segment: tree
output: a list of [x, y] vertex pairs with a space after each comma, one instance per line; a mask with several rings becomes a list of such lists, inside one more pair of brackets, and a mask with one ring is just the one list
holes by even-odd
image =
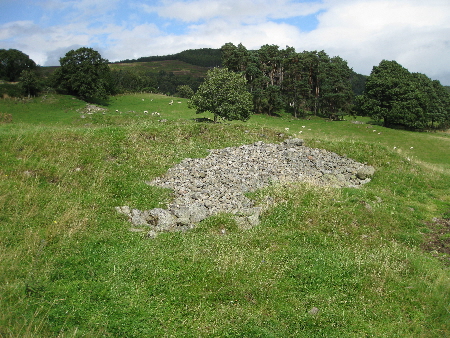
[[57, 84], [60, 88], [70, 93], [78, 96], [84, 99], [94, 98], [105, 99], [113, 92], [111, 81], [111, 72], [108, 64], [108, 60], [102, 58], [100, 53], [91, 48], [82, 47], [76, 50], [69, 51], [64, 57], [60, 59], [60, 63], [61, 67], [55, 71], [55, 75]]
[[4, 50], [6, 49], [0, 49], [0, 79], [13, 82], [18, 80], [23, 70], [33, 70], [37, 68], [37, 66], [35, 62], [29, 58], [29, 56], [18, 50], [14, 49]]
[[214, 121], [217, 122], [217, 116], [227, 120], [240, 120], [245, 121], [249, 119], [252, 111], [252, 96], [247, 90], [245, 78], [241, 75], [230, 71], [226, 68], [215, 68], [208, 71], [204, 82], [198, 89], [189, 102], [189, 106], [197, 110], [197, 113], [210, 112], [214, 115]]
[[223, 66], [227, 68], [231, 71], [238, 72], [244, 71], [247, 67], [248, 61], [250, 54], [246, 48], [240, 43], [237, 47], [232, 43], [225, 43], [221, 48], [222, 58], [222, 62]]
[[411, 73], [395, 61], [391, 61], [383, 60], [379, 65], [374, 67], [366, 82], [366, 88], [364, 94], [357, 99], [358, 110], [372, 117], [377, 120], [383, 120], [384, 126], [400, 125], [408, 128], [417, 129], [423, 129], [429, 127], [438, 126], [443, 127], [448, 124], [449, 118], [449, 97], [439, 82], [434, 82], [423, 74]]
[[331, 120], [340, 120], [342, 116], [347, 115], [351, 112], [353, 104], [353, 93], [350, 80], [352, 71], [348, 66], [346, 61], [339, 57], [333, 57], [328, 64], [327, 71], [327, 76], [324, 78], [322, 86], [321, 105], [321, 114], [327, 117]]
[[24, 70], [21, 74], [19, 80], [19, 84], [25, 94], [29, 97], [32, 95], [36, 95], [39, 91], [40, 89], [40, 85], [38, 76], [37, 76], [35, 71], [31, 70]]
[[192, 88], [188, 85], [180, 85], [177, 87], [177, 91], [181, 98], [186, 98], [190, 99], [194, 94], [194, 92]]

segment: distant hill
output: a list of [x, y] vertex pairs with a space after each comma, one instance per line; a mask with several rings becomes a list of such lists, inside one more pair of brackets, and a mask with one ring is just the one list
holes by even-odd
[[173, 60], [185, 62], [190, 64], [202, 67], [217, 67], [222, 65], [222, 54], [220, 49], [203, 48], [201, 49], [192, 49], [186, 50], [176, 54], [163, 56], [153, 56], [143, 57], [136, 59], [132, 60], [128, 59], [117, 62], [118, 63], [129, 63], [142, 62], [165, 61]]
[[128, 70], [138, 72], [142, 74], [152, 74], [156, 75], [161, 72], [172, 73], [177, 76], [183, 75], [198, 78], [204, 78], [209, 67], [205, 67], [191, 64], [180, 60], [167, 59], [162, 56], [160, 60], [146, 61], [139, 60], [141, 61], [123, 61], [110, 64], [110, 68], [114, 70]]
[[[194, 89], [198, 88], [201, 79], [205, 77], [207, 72], [210, 68], [222, 66], [222, 53], [220, 49], [204, 48], [200, 49], [189, 49], [176, 54], [159, 56], [150, 56], [123, 60], [109, 64], [112, 70], [128, 70], [134, 73], [153, 78], [157, 82], [156, 86], [161, 88], [166, 86], [160, 83], [161, 81], [165, 82], [169, 81], [173, 84], [169, 88], [165, 88], [165, 92], [172, 93], [176, 90], [176, 85], [184, 84], [188, 84]], [[364, 91], [366, 76], [352, 72], [351, 80], [353, 92], [359, 96]], [[41, 73], [46, 77], [59, 67], [40, 67]], [[170, 78], [170, 80], [161, 80], [162, 77]], [[171, 73], [177, 80], [169, 77]]]

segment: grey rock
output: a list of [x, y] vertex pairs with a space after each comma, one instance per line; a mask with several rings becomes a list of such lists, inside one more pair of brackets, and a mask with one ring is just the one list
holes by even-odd
[[313, 307], [309, 312], [310, 315], [317, 315], [320, 311], [317, 307]]
[[287, 146], [303, 146], [304, 141], [303, 140], [303, 139], [294, 138], [292, 139], [286, 139], [283, 143]]
[[146, 219], [148, 220], [147, 224], [152, 225], [156, 227], [161, 231], [168, 230], [176, 224], [176, 220], [177, 218], [171, 213], [168, 210], [160, 208], [154, 208], [156, 209], [147, 210], [146, 215], [148, 215]]
[[360, 180], [364, 180], [373, 176], [375, 172], [375, 168], [372, 166], [363, 166], [357, 171], [356, 175]]
[[168, 205], [168, 209], [156, 209], [141, 211], [124, 206], [115, 208], [118, 212], [127, 215], [134, 225], [147, 225], [153, 227], [153, 231], [183, 231], [193, 228], [195, 224], [212, 215], [222, 212], [231, 213], [241, 227], [248, 228], [258, 225], [263, 208], [268, 208], [271, 203], [263, 203], [263, 207], [256, 207], [253, 202], [245, 196], [245, 192], [251, 192], [273, 184], [306, 181], [319, 185], [326, 185], [338, 187], [356, 187], [369, 182], [375, 171], [374, 167], [363, 164], [326, 150], [305, 147], [302, 139], [289, 139], [279, 144], [267, 144], [261, 141], [252, 144], [220, 149], [212, 149], [206, 158], [188, 158], [168, 170], [165, 175], [145, 182], [150, 185], [173, 189], [175, 199]]

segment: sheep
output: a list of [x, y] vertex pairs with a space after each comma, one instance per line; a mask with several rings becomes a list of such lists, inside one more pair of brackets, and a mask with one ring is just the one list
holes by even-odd
[[146, 110], [144, 110], [144, 114], [148, 114], [148, 111]]
[[152, 115], [156, 115], [160, 116], [160, 113], [156, 112], [153, 112]]

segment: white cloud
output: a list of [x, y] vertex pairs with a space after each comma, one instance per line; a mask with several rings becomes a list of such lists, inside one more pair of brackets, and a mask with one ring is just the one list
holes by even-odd
[[[327, 3], [329, 9], [318, 16], [319, 24], [317, 29], [306, 36], [305, 41], [308, 46], [319, 49], [325, 49], [328, 53], [338, 54], [349, 62], [355, 71], [367, 74], [383, 59], [396, 60], [411, 71], [426, 73], [430, 76], [448, 69], [443, 60], [450, 59], [450, 1], [430, 0], [426, 2], [411, 0], [399, 0], [393, 1], [377, 0], [355, 1], [331, 1]], [[438, 72], [432, 70], [439, 68]]]
[[209, 20], [215, 18], [225, 18], [230, 21], [251, 22], [263, 20], [266, 18], [270, 18], [274, 19], [301, 16], [313, 14], [324, 8], [322, 4], [315, 2], [295, 2], [287, 0], [274, 0], [270, 1], [264, 0], [249, 0], [245, 1], [239, 0], [224, 0], [220, 1], [202, 0], [193, 0], [189, 1], [164, 1], [163, 5], [157, 6], [142, 5], [147, 12], [156, 12], [162, 17], [180, 20], [186, 22], [196, 22], [202, 20]]
[[[131, 3], [123, 0], [88, 0], [74, 1], [48, 0], [39, 3], [46, 8], [44, 16], [35, 20], [8, 22], [0, 23], [0, 40], [3, 48], [16, 48], [28, 54], [38, 63], [52, 65], [72, 46], [88, 46], [101, 50], [104, 57], [113, 61], [144, 56], [173, 54], [186, 49], [207, 47], [218, 48], [227, 42], [242, 43], [250, 50], [265, 44], [275, 44], [283, 48], [287, 45], [295, 47], [297, 51], [310, 50], [324, 50], [331, 56], [338, 55], [345, 59], [356, 72], [367, 74], [383, 59], [396, 60], [411, 71], [424, 73], [433, 78], [440, 79], [445, 84], [450, 84], [450, 70], [446, 61], [450, 59], [450, 0], [334, 0], [312, 1], [276, 0], [163, 0], [151, 5], [141, 0], [135, 0]], [[318, 27], [310, 32], [303, 32], [294, 22], [302, 20], [302, 16], [310, 15], [317, 13]], [[181, 33], [170, 31], [175, 26]]]

